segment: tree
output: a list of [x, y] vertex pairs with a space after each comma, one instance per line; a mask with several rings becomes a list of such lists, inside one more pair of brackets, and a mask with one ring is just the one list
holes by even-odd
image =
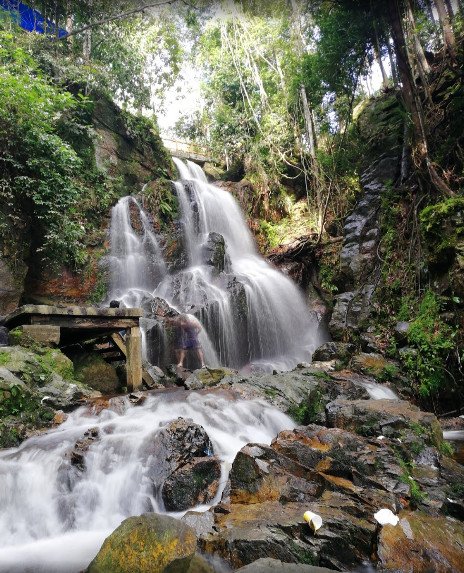
[[422, 105], [416, 85], [410, 63], [410, 59], [403, 26], [406, 7], [397, 0], [388, 0], [388, 8], [391, 26], [392, 34], [395, 46], [396, 56], [399, 73], [402, 84], [402, 91], [405, 108], [410, 115], [413, 127], [414, 139], [415, 162], [418, 168], [423, 168], [429, 174], [431, 182], [442, 192], [447, 196], [454, 194], [439, 176], [430, 158], [428, 150], [428, 144], [426, 135]]
[[450, 55], [454, 60], [456, 57], [456, 42], [454, 34], [451, 23], [452, 11], [451, 6], [449, 14], [445, 5], [444, 0], [434, 0], [434, 2], [442, 29], [443, 35], [443, 41], [445, 49]]

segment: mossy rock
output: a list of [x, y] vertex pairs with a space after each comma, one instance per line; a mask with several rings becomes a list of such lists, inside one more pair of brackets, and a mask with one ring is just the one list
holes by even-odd
[[88, 568], [86, 573], [187, 573], [196, 550], [197, 539], [194, 530], [182, 522], [166, 515], [150, 514], [145, 514], [140, 516], [128, 518], [105, 540], [99, 552]]
[[221, 382], [226, 376], [231, 376], [235, 374], [235, 371], [225, 368], [203, 368], [194, 371], [188, 378], [185, 383], [185, 385], [188, 389], [193, 390], [215, 386]]
[[74, 361], [74, 366], [76, 373], [76, 378], [88, 386], [105, 394], [109, 394], [117, 392], [120, 388], [120, 381], [115, 367], [109, 364], [99, 356], [95, 354], [84, 354], [77, 357]]

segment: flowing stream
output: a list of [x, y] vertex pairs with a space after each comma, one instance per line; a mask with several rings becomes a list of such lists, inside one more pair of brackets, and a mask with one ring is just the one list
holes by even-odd
[[[294, 422], [284, 414], [262, 402], [237, 400], [226, 392], [207, 393], [176, 391], [155, 393], [141, 405], [133, 407], [127, 399], [112, 399], [109, 408], [97, 414], [85, 406], [72, 413], [60, 427], [43, 435], [28, 439], [19, 448], [0, 451], [0, 572], [11, 573], [75, 573], [86, 568], [98, 551], [103, 541], [126, 517], [150, 511], [164, 512], [162, 502], [156, 494], [151, 469], [158, 463], [150, 453], [149, 445], [156, 439], [156, 434], [171, 421], [178, 417], [189, 418], [204, 427], [222, 464], [222, 485], [215, 501], [219, 499], [231, 464], [237, 452], [248, 442], [269, 443], [281, 430], [294, 428]], [[98, 428], [98, 436], [85, 453], [85, 470], [79, 471], [70, 462], [69, 455], [75, 444], [91, 428]]]
[[[111, 298], [120, 299], [125, 306], [141, 306], [147, 310], [151, 301], [162, 300], [179, 312], [193, 314], [203, 327], [202, 342], [208, 364], [267, 371], [291, 369], [300, 362], [310, 361], [312, 353], [318, 345], [315, 320], [308, 309], [303, 293], [292, 281], [265, 261], [258, 251], [238, 204], [230, 193], [208, 183], [205, 174], [198, 165], [174, 159], [182, 178], [174, 184], [180, 212], [179, 228], [184, 259], [175, 272], [170, 272], [148, 217], [135, 198], [124, 197], [113, 209], [111, 227]], [[162, 324], [157, 316], [148, 310], [144, 324], [145, 358], [151, 363], [164, 367], [169, 360], [169, 350]]]

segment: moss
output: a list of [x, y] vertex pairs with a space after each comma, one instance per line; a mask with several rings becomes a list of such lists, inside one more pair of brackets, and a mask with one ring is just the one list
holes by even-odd
[[65, 380], [72, 381], [74, 378], [74, 369], [72, 361], [64, 355], [60, 350], [41, 347], [36, 350], [38, 355], [37, 359], [42, 368], [49, 373], [55, 372], [61, 376]]
[[430, 205], [421, 211], [419, 219], [420, 219], [421, 230], [429, 248], [429, 264], [442, 268], [450, 265], [454, 261], [456, 247], [464, 241], [464, 197], [452, 197], [433, 205]]

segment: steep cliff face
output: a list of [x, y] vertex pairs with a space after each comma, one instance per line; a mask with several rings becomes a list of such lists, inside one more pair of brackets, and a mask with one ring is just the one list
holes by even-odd
[[79, 148], [79, 154], [84, 161], [82, 170], [92, 174], [91, 181], [95, 185], [76, 207], [75, 217], [80, 223], [85, 232], [82, 242], [83, 259], [78, 268], [53, 267], [53, 261], [44, 263], [36, 247], [35, 230], [27, 213], [18, 213], [14, 220], [8, 211], [0, 213], [0, 225], [4, 232], [0, 241], [0, 315], [6, 314], [23, 302], [55, 302], [72, 303], [97, 302], [104, 297], [106, 285], [104, 265], [101, 261], [108, 248], [108, 231], [110, 208], [120, 196], [140, 192], [144, 185], [154, 180], [165, 181], [173, 175], [171, 161], [152, 123], [122, 110], [107, 97], [100, 96], [92, 103], [88, 116], [84, 118], [91, 135]]

